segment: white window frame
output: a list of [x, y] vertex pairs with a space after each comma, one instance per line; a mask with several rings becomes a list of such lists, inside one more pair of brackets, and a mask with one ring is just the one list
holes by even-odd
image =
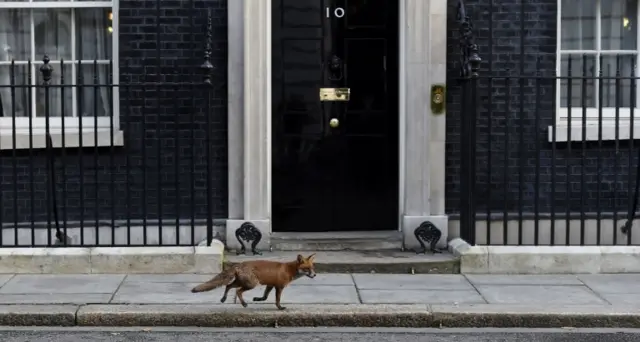
[[[561, 106], [561, 79], [556, 79], [556, 109], [555, 113], [556, 135], [554, 140], [553, 126], [549, 126], [548, 135], [548, 142], [560, 142], [575, 141], [582, 141], [583, 126], [586, 126], [586, 135], [584, 140], [588, 141], [609, 140], [629, 140], [633, 132], [633, 140], [640, 138], [640, 68], [640, 24], [640, 2], [637, 7], [636, 20], [636, 50], [601, 50], [601, 3], [608, 0], [597, 0], [595, 37], [597, 38], [595, 50], [562, 50], [562, 0], [557, 0], [556, 77], [561, 77], [561, 59], [563, 55], [575, 55], [580, 56], [584, 54], [599, 59], [600, 55], [636, 55], [636, 69], [635, 74], [639, 79], [636, 85], [636, 107], [633, 112], [634, 118], [632, 133], [630, 120], [631, 112], [631, 107], [620, 107], [618, 111], [618, 122], [616, 126], [616, 107], [602, 107], [602, 129], [600, 129], [599, 114], [599, 108], [586, 108], [587, 119], [583, 124], [583, 110], [579, 104], [571, 105], [571, 121], [570, 138], [568, 125], [569, 109]], [[599, 75], [599, 67], [594, 74]]]
[[[49, 129], [52, 139], [53, 147], [58, 148], [62, 147], [62, 135], [65, 139], [64, 147], [78, 147], [82, 141], [82, 147], [103, 146], [112, 146], [123, 146], [123, 133], [120, 129], [119, 87], [114, 86], [112, 93], [112, 112], [110, 117], [97, 117], [97, 127], [94, 116], [82, 116], [82, 128], [77, 117], [49, 117]], [[50, 1], [23, 0], [25, 1], [0, 2], [0, 9], [70, 9], [93, 8], [110, 8], [112, 15], [112, 84], [119, 85], [119, 0], [99, 1], [84, 1], [72, 0]], [[13, 117], [0, 117], [0, 150], [14, 149], [14, 139], [16, 149], [41, 148], [46, 147], [46, 117], [15, 117], [15, 138], [13, 129], [14, 123]], [[41, 65], [43, 56], [36, 56], [32, 62], [32, 77], [35, 79]], [[76, 39], [76, 27], [75, 16], [72, 15], [71, 26], [71, 37], [72, 41]], [[31, 21], [31, 43], [32, 57], [35, 50], [33, 33], [35, 29]], [[54, 73], [60, 71], [60, 62], [52, 60], [49, 64], [54, 67]], [[71, 51], [72, 56], [68, 63], [78, 63], [76, 56], [76, 50], [74, 47]], [[82, 60], [82, 65], [92, 65], [94, 60]], [[11, 65], [11, 61], [0, 61], [1, 66]], [[77, 103], [72, 101], [73, 111], [77, 112]], [[15, 65], [27, 65], [24, 61], [16, 62]], [[72, 87], [74, 93], [83, 86]], [[74, 71], [73, 86], [77, 80]], [[30, 120], [32, 127], [30, 132], [29, 127]], [[62, 128], [64, 120], [64, 133]], [[105, 65], [104, 62], [97, 65]]]

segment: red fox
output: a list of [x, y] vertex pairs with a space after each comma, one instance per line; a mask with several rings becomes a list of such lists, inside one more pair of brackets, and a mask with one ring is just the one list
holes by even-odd
[[254, 288], [259, 285], [267, 285], [262, 297], [254, 297], [253, 302], [265, 301], [272, 290], [275, 288], [276, 292], [276, 300], [275, 305], [280, 310], [287, 309], [280, 304], [283, 289], [291, 282], [303, 276], [314, 278], [316, 275], [314, 268], [314, 263], [315, 253], [305, 258], [302, 255], [298, 255], [296, 260], [289, 262], [282, 262], [262, 260], [246, 261], [235, 265], [223, 271], [210, 280], [193, 288], [191, 291], [193, 293], [209, 291], [226, 284], [225, 292], [219, 301], [223, 303], [226, 301], [228, 292], [233, 288], [237, 288], [236, 295], [243, 307], [249, 306], [243, 299], [243, 293]]

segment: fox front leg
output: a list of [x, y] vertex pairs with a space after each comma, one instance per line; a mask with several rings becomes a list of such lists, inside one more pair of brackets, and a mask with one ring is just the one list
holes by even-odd
[[276, 304], [275, 302], [276, 307], [280, 310], [284, 310], [287, 308], [282, 306], [281, 307], [280, 301], [281, 303], [281, 297], [283, 289], [283, 287], [276, 287]]
[[254, 297], [253, 300], [255, 302], [261, 301], [265, 301], [268, 297], [273, 288], [273, 286], [267, 286], [262, 297]]

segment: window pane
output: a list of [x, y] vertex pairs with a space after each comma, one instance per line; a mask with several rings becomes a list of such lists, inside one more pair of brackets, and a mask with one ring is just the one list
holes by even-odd
[[24, 61], [30, 58], [30, 45], [29, 10], [17, 9], [0, 9], [0, 61], [20, 60]]
[[608, 0], [602, 2], [602, 40], [601, 45], [603, 50], [635, 50], [637, 45], [637, 0]]
[[[583, 82], [580, 78], [583, 74], [583, 66], [586, 66], [586, 77], [595, 77], [595, 56], [586, 56], [586, 63], [583, 62], [583, 56], [579, 55], [563, 55], [561, 61], [561, 74], [564, 78], [570, 76], [572, 79], [561, 79], [561, 107], [568, 107], [569, 103], [573, 107], [581, 107], [584, 100], [587, 107], [595, 107], [595, 79], [587, 79], [586, 84], [586, 91], [583, 98]], [[571, 57], [571, 72], [569, 75], [569, 60]], [[569, 102], [569, 84], [571, 86], [570, 103]]]
[[596, 36], [595, 32], [596, 26], [596, 0], [562, 0], [561, 7], [561, 39], [561, 50], [592, 50], [596, 48]]
[[[602, 96], [603, 100], [603, 107], [616, 107], [616, 103], [621, 107], [630, 107], [632, 95], [631, 93], [632, 85], [632, 80], [620, 78], [617, 83], [615, 79], [607, 79], [603, 80], [603, 92]], [[602, 71], [604, 77], [615, 77], [618, 69], [621, 77], [629, 78], [633, 76], [633, 67], [635, 63], [635, 55], [624, 55], [619, 57], [611, 56], [603, 57], [602, 66], [601, 65]], [[636, 89], [638, 85], [636, 84]]]
[[69, 9], [37, 9], [33, 11], [35, 35], [36, 59], [41, 59], [46, 53], [51, 60], [58, 60], [62, 59], [67, 60], [71, 59], [71, 10]]
[[[78, 92], [78, 108], [82, 115], [86, 117], [101, 116], [106, 116], [111, 115], [111, 107], [112, 89], [109, 85], [111, 84], [110, 69], [110, 65], [82, 65], [79, 72], [81, 74], [83, 86], [80, 86]], [[93, 84], [99, 85], [95, 88]]]
[[[61, 67], [59, 63], [51, 63], [53, 71], [49, 89], [48, 106], [49, 111], [48, 114], [51, 117], [60, 117], [62, 113], [68, 117], [73, 116], [72, 109], [72, 92], [71, 87], [60, 87], [61, 83]], [[39, 69], [41, 65], [36, 65], [36, 80], [38, 85], [36, 99], [36, 116], [41, 117], [46, 117], [47, 113], [46, 90], [43, 84], [42, 74]], [[72, 62], [65, 63], [64, 68], [64, 84], [72, 84]], [[62, 95], [64, 93], [64, 104]]]
[[76, 9], [76, 58], [86, 60], [110, 60], [112, 57], [112, 31], [111, 8], [90, 8], [88, 9]]
[[[15, 79], [12, 81], [10, 65], [2, 65], [0, 68], [0, 115], [4, 117], [11, 117], [14, 109], [17, 117], [23, 117], [28, 116], [28, 88], [24, 86], [28, 84], [27, 65], [15, 65], [13, 77]], [[14, 90], [12, 95], [12, 87]]]

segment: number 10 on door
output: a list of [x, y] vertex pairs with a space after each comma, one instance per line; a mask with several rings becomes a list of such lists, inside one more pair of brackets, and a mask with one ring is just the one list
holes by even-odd
[[341, 7], [336, 7], [332, 12], [330, 7], [326, 7], [326, 18], [330, 18], [333, 11], [333, 16], [337, 17], [335, 18], [340, 18], [344, 17], [345, 13], [345, 10]]

